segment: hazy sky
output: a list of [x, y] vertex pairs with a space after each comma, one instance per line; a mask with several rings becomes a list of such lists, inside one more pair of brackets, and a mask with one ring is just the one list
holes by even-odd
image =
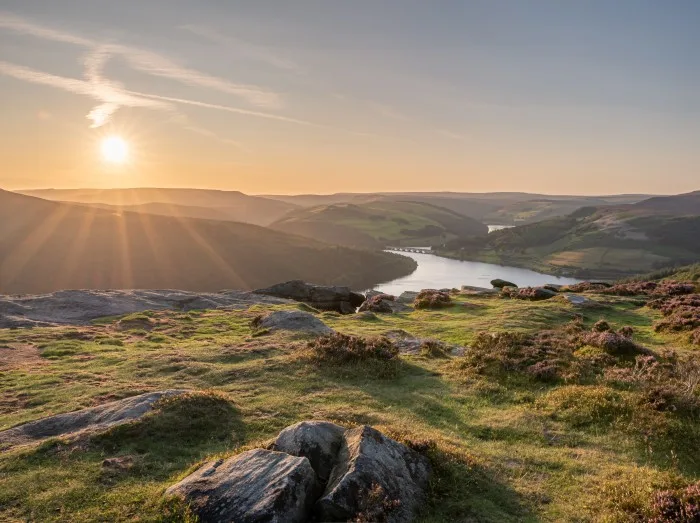
[[[252, 193], [288, 193], [393, 190], [523, 191], [553, 193], [674, 193], [700, 189], [700, 0], [482, 0], [0, 0], [0, 188], [154, 186], [234, 189]], [[100, 141], [115, 134], [129, 143], [130, 157], [127, 164], [107, 164], [100, 155]]]

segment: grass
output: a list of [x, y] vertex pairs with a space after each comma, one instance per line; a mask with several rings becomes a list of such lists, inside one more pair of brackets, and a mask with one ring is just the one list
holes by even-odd
[[[446, 355], [429, 345], [417, 354], [390, 358], [390, 373], [385, 360], [336, 354], [333, 340], [315, 345], [274, 332], [254, 336], [249, 322], [263, 312], [291, 306], [255, 306], [243, 311], [157, 312], [145, 314], [126, 329], [119, 317], [87, 327], [0, 331], [0, 346], [26, 346], [23, 359], [4, 363], [0, 377], [0, 429], [56, 413], [69, 411], [148, 391], [179, 387], [201, 392], [166, 401], [145, 419], [78, 442], [59, 440], [0, 454], [0, 520], [85, 521], [188, 521], [186, 508], [162, 500], [163, 491], [207, 459], [234, 454], [274, 437], [282, 428], [305, 419], [325, 419], [349, 426], [367, 423], [429, 454], [437, 466], [421, 521], [635, 521], [630, 513], [652, 509], [652, 493], [660, 489], [679, 489], [700, 479], [700, 464], [696, 454], [697, 412], [655, 410], [646, 399], [654, 384], [596, 375], [587, 381], [564, 376], [545, 382], [517, 369], [472, 373], [468, 357]], [[686, 333], [654, 332], [654, 323], [663, 317], [660, 311], [644, 307], [633, 297], [592, 295], [606, 304], [598, 309], [576, 309], [562, 301], [527, 302], [496, 297], [453, 296], [453, 307], [376, 316], [372, 321], [321, 312], [319, 317], [338, 332], [368, 340], [397, 329], [452, 345], [474, 346], [483, 331], [531, 336], [546, 330], [563, 330], [578, 318], [584, 332], [603, 319], [615, 330], [632, 325], [635, 342], [661, 355], [672, 348], [679, 356], [698, 357]], [[632, 373], [635, 358], [611, 356], [592, 346], [576, 350], [575, 358], [613, 358], [609, 364]], [[104, 459], [127, 458], [130, 466], [117, 470], [105, 469]], [[380, 346], [354, 340], [359, 355]]]

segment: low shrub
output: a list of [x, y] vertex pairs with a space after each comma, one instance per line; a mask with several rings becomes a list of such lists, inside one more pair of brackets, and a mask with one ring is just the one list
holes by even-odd
[[461, 369], [469, 369], [476, 374], [496, 376], [513, 372], [520, 372], [540, 381], [551, 381], [562, 377], [570, 365], [573, 358], [574, 347], [566, 336], [556, 331], [544, 331], [535, 335], [516, 332], [486, 333], [479, 333], [471, 346], [466, 349], [463, 357], [456, 363]]
[[420, 355], [429, 358], [444, 358], [448, 356], [446, 345], [441, 342], [434, 340], [424, 340], [420, 345], [419, 351]]
[[592, 330], [596, 332], [603, 332], [610, 331], [611, 327], [608, 322], [602, 319], [600, 320], [599, 320], [593, 325]]
[[392, 341], [385, 337], [365, 338], [339, 333], [333, 333], [316, 339], [307, 343], [307, 351], [314, 360], [339, 364], [365, 361], [369, 360], [390, 361], [398, 358], [399, 351]]
[[695, 284], [691, 282], [665, 281], [660, 282], [646, 281], [638, 282], [620, 283], [599, 291], [602, 294], [621, 296], [635, 296], [639, 295], [656, 296], [677, 296], [695, 293]]
[[634, 523], [697, 523], [700, 519], [700, 482], [689, 484], [685, 483], [678, 477], [671, 477], [658, 481], [654, 481], [649, 484], [640, 484], [634, 481], [619, 482], [604, 484], [601, 490], [601, 504], [609, 509], [607, 521], [622, 521]]
[[436, 309], [448, 307], [453, 305], [452, 299], [449, 293], [436, 290], [427, 289], [421, 291], [416, 297], [414, 301], [414, 307], [417, 309]]
[[359, 506], [360, 510], [351, 521], [353, 523], [387, 523], [390, 519], [392, 513], [399, 508], [401, 504], [400, 500], [394, 500], [390, 498], [380, 484], [374, 483], [371, 487], [360, 493]]
[[618, 330], [618, 334], [627, 338], [632, 338], [634, 334], [634, 328], [630, 326], [624, 326]]
[[700, 521], [700, 482], [679, 489], [658, 491], [653, 494], [648, 521], [652, 523], [695, 523]]
[[584, 334], [581, 339], [585, 344], [602, 349], [611, 354], [617, 356], [627, 356], [646, 352], [646, 350], [627, 337], [614, 331], [595, 331]]

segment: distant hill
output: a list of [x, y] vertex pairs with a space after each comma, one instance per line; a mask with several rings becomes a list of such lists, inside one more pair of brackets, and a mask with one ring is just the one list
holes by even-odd
[[186, 290], [214, 291], [224, 289], [254, 289], [294, 278], [322, 284], [340, 284], [359, 289], [408, 274], [416, 267], [414, 261], [400, 256], [335, 246], [257, 226], [233, 222], [180, 218], [126, 212], [120, 213], [74, 204], [54, 202], [0, 190], [0, 293], [38, 293], [74, 288], [174, 288]]
[[188, 218], [201, 218], [222, 219], [260, 225], [268, 225], [298, 206], [294, 204], [257, 196], [250, 196], [237, 191], [227, 191], [195, 189], [131, 188], [129, 189], [46, 189], [19, 191], [19, 193], [56, 201], [75, 202], [90, 204], [105, 204], [117, 207], [117, 210], [125, 210]]
[[700, 191], [670, 196], [660, 196], [647, 199], [632, 205], [634, 209], [674, 215], [700, 215]]
[[[580, 277], [614, 278], [651, 271], [665, 267], [700, 261], [700, 212], [671, 214], [659, 211], [658, 198], [649, 206], [640, 204], [610, 207], [589, 207], [580, 209], [569, 215], [495, 232], [480, 242], [450, 242], [448, 250], [463, 257], [529, 267], [547, 272], [563, 273]], [[682, 195], [679, 201], [688, 202], [687, 195]], [[674, 196], [662, 202], [673, 202]], [[684, 211], [693, 210], [689, 205]]]
[[271, 225], [275, 229], [329, 242], [345, 245], [372, 248], [383, 248], [388, 245], [402, 245], [425, 246], [444, 243], [450, 239], [484, 235], [488, 232], [488, 228], [480, 222], [450, 210], [422, 202], [377, 200], [369, 203], [357, 204], [344, 203], [318, 206], [293, 211]]
[[545, 195], [515, 192], [479, 193], [433, 192], [416, 192], [412, 193], [340, 193], [328, 195], [269, 195], [268, 198], [306, 207], [344, 203], [360, 204], [381, 201], [403, 201], [407, 200], [425, 203], [445, 208], [487, 224], [514, 225], [531, 223], [558, 216], [564, 216], [582, 207], [593, 206], [630, 204], [646, 199], [650, 195], [575, 196], [559, 195]]

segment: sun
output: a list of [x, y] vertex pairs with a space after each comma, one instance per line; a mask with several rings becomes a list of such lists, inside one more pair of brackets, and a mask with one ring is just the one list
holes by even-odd
[[115, 163], [119, 164], [124, 163], [127, 161], [129, 154], [129, 148], [127, 142], [119, 136], [110, 136], [103, 139], [100, 147], [103, 160], [110, 163]]

